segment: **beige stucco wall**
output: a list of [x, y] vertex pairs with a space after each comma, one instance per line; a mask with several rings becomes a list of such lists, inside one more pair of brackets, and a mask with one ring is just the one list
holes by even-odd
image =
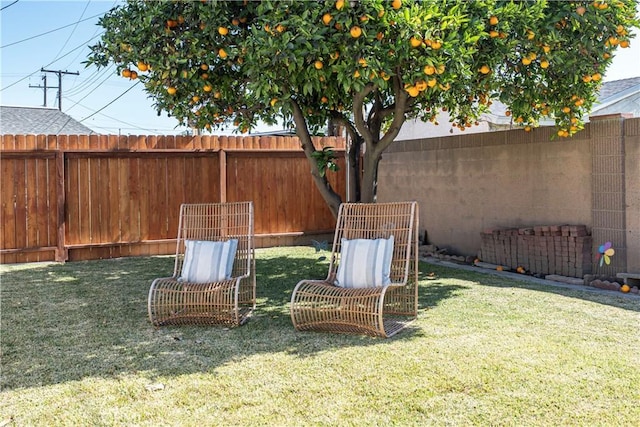
[[[420, 206], [420, 230], [427, 233], [429, 242], [464, 255], [476, 255], [480, 247], [480, 231], [497, 227], [521, 227], [541, 225], [585, 224], [590, 229], [593, 221], [592, 152], [594, 145], [590, 134], [602, 124], [594, 121], [572, 139], [551, 139], [554, 128], [541, 128], [529, 133], [517, 130], [395, 142], [383, 156], [379, 167], [378, 201], [417, 200]], [[640, 150], [637, 131], [636, 136], [628, 139], [626, 156], [627, 218], [627, 246], [626, 257], [629, 271], [640, 269]], [[637, 130], [640, 119], [632, 119], [625, 122], [635, 121]]]
[[640, 119], [625, 120], [624, 132], [625, 134], [625, 165], [626, 177], [625, 181], [626, 209], [626, 232], [627, 250], [628, 254], [627, 259], [627, 272], [640, 273]]

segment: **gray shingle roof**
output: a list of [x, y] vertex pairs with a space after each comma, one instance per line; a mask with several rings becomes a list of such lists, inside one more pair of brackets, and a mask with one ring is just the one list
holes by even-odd
[[598, 102], [602, 102], [613, 95], [618, 94], [626, 90], [635, 86], [640, 85], [640, 77], [633, 77], [635, 78], [630, 78], [612, 81], [608, 82], [604, 82], [601, 87], [598, 96]]
[[48, 135], [61, 134], [69, 135], [96, 134], [93, 130], [85, 126], [70, 116], [56, 109], [37, 107], [26, 107], [0, 106], [0, 134], [15, 134], [19, 135], [30, 134], [44, 134]]

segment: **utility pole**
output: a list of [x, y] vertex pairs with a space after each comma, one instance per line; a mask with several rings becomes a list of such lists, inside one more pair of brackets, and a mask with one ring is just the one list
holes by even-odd
[[[79, 75], [79, 72], [73, 72], [57, 70], [47, 70], [41, 67], [41, 72], [49, 73], [53, 73], [58, 75], [58, 106], [60, 111], [62, 111], [62, 75], [65, 74], [75, 75]], [[46, 79], [45, 77], [45, 107], [46, 105]]]
[[43, 82], [43, 85], [29, 85], [30, 88], [39, 88], [44, 89], [44, 101], [43, 106], [47, 108], [47, 90], [50, 89], [59, 89], [59, 87], [57, 87], [47, 86], [47, 78], [46, 74], [43, 74], [42, 78]]

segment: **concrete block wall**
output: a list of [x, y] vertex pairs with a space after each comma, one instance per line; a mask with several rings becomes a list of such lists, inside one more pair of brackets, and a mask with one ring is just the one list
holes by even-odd
[[[476, 256], [481, 246], [481, 231], [493, 228], [515, 228], [557, 225], [584, 225], [593, 238], [591, 254], [594, 260], [593, 274], [613, 275], [618, 272], [640, 272], [640, 118], [627, 118], [621, 115], [594, 118], [584, 129], [572, 138], [554, 139], [555, 128], [540, 128], [528, 133], [520, 129], [486, 133], [397, 141], [383, 155], [379, 168], [378, 201], [417, 200], [420, 204], [420, 228], [430, 243], [462, 255]], [[608, 266], [595, 265], [598, 246], [610, 240], [616, 252]]]

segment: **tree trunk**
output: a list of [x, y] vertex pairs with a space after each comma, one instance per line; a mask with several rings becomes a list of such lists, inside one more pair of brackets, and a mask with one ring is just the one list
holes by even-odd
[[347, 171], [346, 171], [348, 179], [348, 202], [356, 202], [361, 200], [361, 188], [360, 165], [360, 151], [362, 143], [360, 138], [357, 134], [355, 139], [353, 138], [348, 148], [347, 155]]
[[378, 167], [381, 156], [372, 152], [374, 150], [370, 150], [365, 153], [363, 161], [364, 166], [363, 176], [361, 186], [361, 197], [360, 202], [367, 203], [372, 203], [376, 201], [377, 177]]
[[326, 175], [321, 174], [316, 161], [312, 155], [316, 151], [303, 114], [296, 102], [292, 100], [293, 114], [294, 121], [296, 125], [296, 134], [300, 140], [302, 147], [311, 169], [311, 174], [315, 184], [330, 210], [335, 219], [337, 218], [339, 207], [342, 201], [340, 195], [336, 193], [327, 179]]

